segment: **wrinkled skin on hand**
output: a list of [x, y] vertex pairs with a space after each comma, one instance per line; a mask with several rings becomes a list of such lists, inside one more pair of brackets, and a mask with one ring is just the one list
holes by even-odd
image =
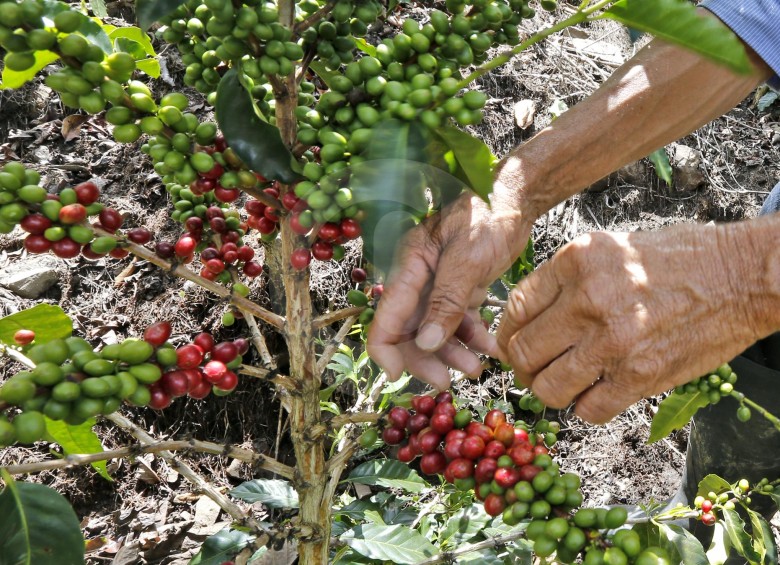
[[577, 415], [593, 423], [604, 423], [638, 400], [690, 381], [736, 356], [759, 337], [745, 303], [750, 300], [746, 288], [740, 288], [744, 273], [735, 272], [734, 249], [728, 249], [726, 227], [685, 225], [650, 233], [595, 233], [575, 239], [514, 289], [498, 333], [499, 348], [522, 381], [548, 406], [562, 408], [574, 401]]
[[502, 201], [502, 194], [509, 192], [497, 182], [492, 198], [492, 209], [475, 195], [465, 195], [409, 232], [399, 247], [399, 256], [389, 277], [368, 337], [368, 351], [372, 358], [383, 367], [391, 380], [397, 380], [404, 369], [441, 391], [450, 386], [449, 366], [472, 376], [479, 376], [483, 366], [476, 353], [498, 356], [495, 338], [487, 332], [481, 323], [477, 309], [484, 300], [487, 287], [507, 269], [524, 248], [530, 235], [531, 223], [523, 220], [515, 208]]

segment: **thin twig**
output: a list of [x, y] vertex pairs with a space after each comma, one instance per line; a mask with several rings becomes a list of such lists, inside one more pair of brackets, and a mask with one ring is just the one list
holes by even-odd
[[293, 478], [294, 470], [290, 467], [282, 464], [264, 455], [245, 449], [234, 446], [196, 440], [169, 440], [157, 442], [153, 444], [138, 444], [91, 454], [71, 454], [59, 459], [14, 465], [2, 466], [11, 474], [27, 474], [86, 465], [101, 461], [124, 458], [129, 458], [148, 453], [158, 453], [162, 451], [193, 451], [225, 456], [245, 462], [258, 469], [266, 470], [289, 479]]
[[298, 388], [294, 381], [289, 376], [278, 374], [274, 374], [274, 371], [268, 369], [246, 365], [241, 365], [239, 372], [262, 380], [266, 380], [278, 386], [291, 391], [297, 390]]
[[339, 347], [346, 337], [357, 319], [357, 316], [352, 316], [344, 322], [338, 332], [326, 347], [319, 359], [317, 363], [317, 374], [321, 376], [337, 351]]
[[[211, 499], [235, 520], [251, 528], [260, 538], [262, 533], [270, 538], [270, 534], [265, 527], [260, 524], [237, 505], [226, 497], [185, 463], [177, 458], [169, 451], [162, 451], [157, 454], [167, 461], [178, 472]], [[158, 443], [151, 435], [122, 415], [115, 413], [105, 417], [110, 421], [137, 438], [142, 444], [151, 445]]]
[[355, 306], [326, 313], [319, 316], [313, 320], [314, 329], [321, 329], [341, 320], [358, 315], [365, 310], [365, 306]]
[[499, 547], [516, 540], [525, 537], [525, 530], [521, 531], [515, 532], [480, 542], [466, 545], [452, 551], [447, 552], [443, 552], [436, 556], [426, 560], [418, 562], [417, 565], [432, 565], [442, 563], [449, 563], [456, 562], [455, 557], [482, 550]]
[[[261, 333], [254, 316], [244, 308], [238, 307], [246, 322], [249, 328], [251, 340], [260, 354], [264, 366], [270, 369], [276, 369], [276, 364], [268, 349], [264, 336]], [[241, 283], [240, 278], [235, 268], [230, 268], [231, 277], [234, 283]]]
[[[193, 282], [226, 300], [238, 308], [244, 309], [279, 330], [283, 330], [285, 323], [284, 318], [229, 290], [216, 282], [210, 281], [194, 273], [182, 264], [168, 262], [149, 249], [128, 241], [123, 241], [122, 246], [135, 255], [168, 271], [177, 276]], [[120, 239], [115, 235], [95, 226], [91, 226], [97, 235], [108, 236]]]
[[293, 40], [301, 34], [304, 31], [327, 16], [332, 10], [335, 5], [335, 0], [331, 0], [321, 8], [303, 20], [295, 24], [293, 28]]

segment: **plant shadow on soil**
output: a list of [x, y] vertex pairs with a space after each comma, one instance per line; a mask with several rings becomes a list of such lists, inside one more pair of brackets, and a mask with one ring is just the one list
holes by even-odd
[[[734, 111], [680, 142], [701, 151], [705, 183], [700, 189], [677, 193], [658, 180], [645, 162], [558, 207], [537, 222], [534, 232], [536, 259], [543, 261], [578, 234], [600, 229], [620, 231], [649, 230], [680, 222], [732, 221], [755, 215], [764, 195], [780, 176], [776, 115], [757, 112], [750, 98]], [[88, 118], [72, 141], [62, 139], [62, 120], [74, 111], [65, 108], [39, 80], [17, 92], [0, 91], [0, 160], [17, 159], [41, 172], [50, 191], [91, 179], [101, 185], [104, 202], [126, 214], [125, 226], [146, 226], [158, 239], [174, 240], [178, 227], [167, 217], [167, 195], [145, 156], [134, 147], [115, 143], [102, 116]], [[212, 331], [220, 340], [240, 337], [244, 324], [224, 329], [219, 322], [225, 307], [194, 285], [173, 278], [147, 263], [129, 259], [107, 262], [78, 259], [58, 262], [59, 282], [37, 300], [25, 300], [0, 287], [0, 317], [42, 302], [58, 304], [74, 319], [74, 331], [96, 345], [142, 334], [147, 325], [166, 318], [174, 324], [173, 342], [178, 346], [200, 331]], [[116, 552], [120, 538], [135, 539], [143, 549], [137, 563], [185, 563], [204, 539], [204, 534], [186, 535], [194, 519], [197, 498], [188, 483], [161, 460], [143, 456], [137, 461], [108, 464], [116, 480], [111, 484], [87, 469], [42, 473], [29, 478], [55, 487], [72, 501], [88, 538], [105, 536], [109, 542], [88, 561], [102, 564]], [[650, 447], [645, 444], [657, 398], [638, 403], [607, 426], [586, 426], [569, 411], [557, 413], [562, 425], [558, 453], [563, 469], [581, 474], [586, 505], [661, 501], [677, 489], [688, 434], [684, 430]], [[589, 92], [612, 69], [586, 54], [569, 51], [564, 41], [541, 45], [479, 81], [490, 98], [485, 124], [472, 129], [501, 156], [550, 122], [548, 108], [558, 99], [571, 106]], [[126, 410], [140, 426], [161, 438], [197, 438], [249, 447], [292, 464], [292, 452], [279, 399], [270, 385], [244, 378], [233, 395], [199, 401], [179, 399], [166, 411]], [[318, 310], [342, 307], [351, 269], [359, 259], [359, 247], [351, 246], [345, 264], [315, 265], [313, 289]], [[185, 459], [219, 488], [234, 486], [257, 475], [246, 464], [234, 465], [220, 457], [197, 455]], [[461, 382], [455, 389], [461, 398], [476, 405], [497, 397], [517, 401], [507, 374], [491, 373], [476, 382]], [[0, 273], [26, 260], [19, 233], [0, 237]], [[283, 311], [273, 280], [265, 274], [252, 283], [252, 297], [275, 311]], [[2, 464], [48, 459], [47, 446], [5, 448], [0, 454]], [[533, 99], [538, 109], [533, 125], [524, 131], [515, 124], [512, 106], [522, 99]], [[96, 429], [107, 449], [131, 443], [130, 437], [105, 422]], [[632, 48], [617, 29], [583, 28], [580, 33], [602, 37], [627, 53]], [[262, 328], [270, 350], [284, 365], [284, 343], [268, 327]], [[170, 49], [162, 54], [174, 83], [181, 84], [182, 66]], [[198, 114], [209, 114], [200, 96], [186, 89]], [[19, 367], [0, 359], [0, 378], [7, 378]], [[272, 516], [266, 508], [257, 507], [260, 519]], [[422, 14], [420, 7], [406, 6], [416, 18]], [[152, 81], [159, 92], [169, 87], [161, 81]], [[345, 390], [342, 400], [349, 400], [355, 391]], [[540, 13], [534, 26], [550, 17]]]

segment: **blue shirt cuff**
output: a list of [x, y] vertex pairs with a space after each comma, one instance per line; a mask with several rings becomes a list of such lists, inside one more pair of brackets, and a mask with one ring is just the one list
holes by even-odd
[[776, 0], [706, 0], [699, 5], [705, 7], [731, 28], [740, 39], [752, 48], [776, 74], [767, 82], [775, 89], [780, 88], [780, 20], [780, 3]]

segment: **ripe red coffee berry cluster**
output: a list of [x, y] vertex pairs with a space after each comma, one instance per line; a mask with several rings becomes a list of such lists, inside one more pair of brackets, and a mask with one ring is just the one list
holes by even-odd
[[147, 328], [144, 334], [144, 340], [157, 348], [157, 360], [165, 368], [159, 380], [149, 387], [151, 395], [149, 406], [155, 409], [163, 409], [170, 405], [173, 399], [185, 395], [199, 399], [206, 398], [212, 391], [218, 395], [223, 395], [232, 391], [238, 383], [238, 377], [234, 371], [242, 362], [241, 356], [247, 351], [249, 345], [246, 339], [216, 343], [210, 333], [203, 332], [197, 335], [192, 342], [174, 350], [167, 342], [171, 329], [167, 322], [161, 322]]

